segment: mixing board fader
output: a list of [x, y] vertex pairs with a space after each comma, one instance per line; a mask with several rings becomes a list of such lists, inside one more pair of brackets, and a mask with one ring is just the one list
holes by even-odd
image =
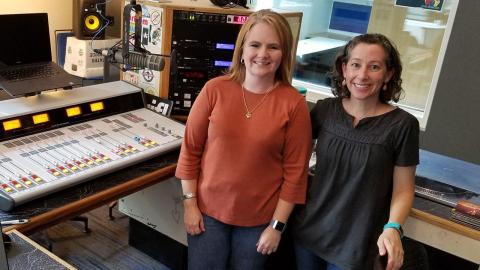
[[[0, 209], [9, 210], [20, 204], [81, 182], [86, 181], [148, 159], [170, 150], [176, 149], [181, 145], [184, 129], [183, 125], [144, 108], [140, 108], [103, 117], [99, 113], [95, 119], [76, 123], [53, 129], [14, 138], [0, 142]], [[102, 106], [106, 108], [110, 104], [106, 97]], [[96, 104], [100, 101], [96, 100], [92, 101], [87, 101], [86, 104]], [[10, 123], [13, 118], [3, 121], [5, 130], [5, 122]], [[39, 113], [48, 115], [48, 110]], [[72, 107], [68, 104], [64, 112]], [[20, 116], [19, 120], [26, 120]], [[88, 106], [79, 106], [80, 109]], [[133, 87], [127, 84], [127, 88]]]

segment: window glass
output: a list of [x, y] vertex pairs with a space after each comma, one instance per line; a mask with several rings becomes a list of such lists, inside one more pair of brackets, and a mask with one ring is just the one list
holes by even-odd
[[384, 34], [396, 44], [401, 56], [403, 64], [403, 85], [406, 94], [399, 104], [423, 113], [426, 108], [429, 94], [436, 84], [435, 74], [439, 72], [443, 58], [442, 51], [447, 44], [444, 40], [447, 23], [452, 7], [456, 0], [444, 0], [441, 11], [417, 7], [396, 6], [394, 0], [263, 0], [256, 3], [257, 8], [276, 8], [290, 10], [303, 11], [303, 17], [297, 51], [294, 73], [294, 84], [305, 86], [310, 90], [330, 92], [330, 82], [328, 74], [331, 70], [336, 54], [351, 37], [367, 32]]

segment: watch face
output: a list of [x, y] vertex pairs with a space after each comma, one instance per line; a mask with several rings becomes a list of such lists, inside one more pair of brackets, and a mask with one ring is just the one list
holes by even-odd
[[274, 229], [279, 231], [282, 232], [285, 230], [286, 226], [286, 224], [281, 222], [277, 220], [273, 220], [271, 223], [271, 224]]

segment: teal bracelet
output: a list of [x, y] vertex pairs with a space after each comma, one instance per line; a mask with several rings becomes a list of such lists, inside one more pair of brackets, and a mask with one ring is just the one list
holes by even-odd
[[403, 230], [400, 224], [395, 222], [388, 222], [390, 223], [386, 223], [383, 228], [384, 230], [389, 228], [393, 228], [397, 230], [399, 232], [400, 236], [400, 238], [403, 238], [404, 235]]

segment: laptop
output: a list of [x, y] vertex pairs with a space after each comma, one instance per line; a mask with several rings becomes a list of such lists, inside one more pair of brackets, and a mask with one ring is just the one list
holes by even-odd
[[30, 14], [14, 14], [0, 15], [0, 32], [4, 38], [0, 43], [0, 87], [13, 96], [22, 96], [40, 93], [41, 91], [60, 88], [67, 88], [72, 86], [81, 84], [81, 78], [69, 74], [56, 64], [52, 62], [49, 31], [48, 18], [47, 13], [34, 13]]

